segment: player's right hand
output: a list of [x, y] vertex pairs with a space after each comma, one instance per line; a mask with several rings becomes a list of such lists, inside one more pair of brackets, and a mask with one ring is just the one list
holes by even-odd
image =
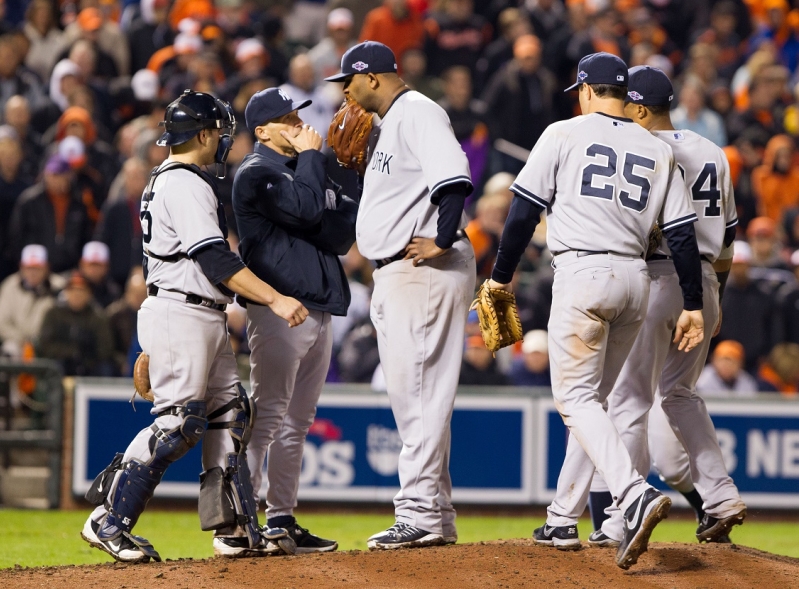
[[683, 310], [677, 322], [674, 335], [673, 343], [679, 343], [678, 349], [682, 351], [688, 352], [694, 348], [702, 342], [704, 338], [704, 322], [701, 310], [697, 310], [693, 311]]
[[308, 150], [320, 150], [323, 144], [323, 140], [320, 134], [309, 125], [303, 125], [299, 132], [296, 136], [292, 136], [288, 131], [281, 131], [281, 135], [290, 143], [297, 153]]
[[280, 295], [275, 300], [269, 307], [274, 313], [288, 322], [289, 327], [294, 327], [298, 326], [304, 322], [308, 315], [308, 310], [297, 300], [293, 298]]

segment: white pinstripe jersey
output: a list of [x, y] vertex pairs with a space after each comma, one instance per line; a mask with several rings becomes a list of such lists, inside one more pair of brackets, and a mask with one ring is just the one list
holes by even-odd
[[[714, 143], [692, 131], [686, 130], [675, 131], [654, 131], [654, 135], [671, 146], [676, 161], [692, 198], [694, 208], [698, 218], [695, 228], [700, 255], [706, 256], [712, 263], [717, 260], [722, 249], [724, 233], [727, 228], [735, 226], [738, 222], [734, 199], [734, 195], [728, 161], [723, 151]], [[668, 247], [664, 241], [657, 253], [669, 255]]]
[[[357, 245], [362, 255], [375, 260], [394, 256], [404, 249], [413, 237], [435, 238], [437, 234], [438, 206], [434, 201], [438, 190], [447, 184], [471, 180], [467, 157], [455, 137], [447, 114], [440, 106], [416, 91], [408, 91], [398, 97], [378, 125], [371, 132], [369, 157], [356, 224]], [[459, 227], [465, 227], [467, 218], [463, 214]]]
[[630, 120], [594, 112], [550, 125], [535, 145], [526, 164], [510, 188], [514, 193], [547, 209], [547, 246], [555, 253], [571, 250], [606, 251], [642, 257], [647, 248], [649, 233], [656, 221], [665, 229], [696, 221], [696, 215], [669, 146]]
[[[217, 303], [231, 303], [232, 299], [224, 294], [208, 280], [197, 261], [188, 257], [203, 247], [216, 242], [225, 242], [218, 215], [219, 202], [211, 186], [195, 173], [185, 169], [173, 169], [159, 174], [154, 181], [151, 199], [142, 198], [140, 217], [145, 250], [161, 257], [180, 255], [175, 261], [162, 261], [153, 256], [147, 256], [147, 285], [154, 285], [159, 288], [197, 295]], [[172, 161], [166, 160], [158, 169], [167, 166]]]

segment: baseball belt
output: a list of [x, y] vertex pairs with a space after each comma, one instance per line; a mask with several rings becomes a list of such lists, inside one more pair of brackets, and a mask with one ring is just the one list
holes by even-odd
[[[404, 259], [405, 255], [404, 251], [394, 255], [394, 256], [377, 260], [373, 260], [373, 262], [376, 266], [378, 270], [379, 269], [393, 262], [398, 261]], [[469, 241], [468, 236], [464, 230], [460, 229], [455, 233], [455, 242], [463, 239]]]
[[224, 312], [226, 308], [226, 304], [221, 303], [217, 303], [194, 294], [190, 294], [172, 290], [163, 289], [151, 284], [148, 288], [148, 296], [168, 298], [189, 304], [201, 306], [214, 310]]
[[[673, 256], [661, 254], [654, 254], [648, 258], [647, 261], [652, 261], [671, 260]], [[708, 256], [702, 255], [700, 257], [701, 260], [712, 264], [712, 262]]]

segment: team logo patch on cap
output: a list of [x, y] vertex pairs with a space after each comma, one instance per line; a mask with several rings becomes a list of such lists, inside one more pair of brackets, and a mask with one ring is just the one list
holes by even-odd
[[617, 81], [622, 82], [624, 81], [624, 75], [617, 75], [616, 78]]
[[291, 101], [291, 99], [282, 89], [278, 89], [278, 92], [281, 98], [285, 101]]
[[358, 61], [351, 66], [358, 71], [361, 71], [367, 68], [368, 68], [368, 64], [367, 64], [362, 61]]
[[644, 99], [642, 95], [636, 91], [630, 91], [629, 90], [628, 95], [632, 100], [639, 100]]
[[673, 99], [673, 95], [670, 95], [668, 99], [670, 103]]
[[577, 75], [577, 78], [581, 81], [582, 81], [588, 77], [587, 73], [581, 70]]

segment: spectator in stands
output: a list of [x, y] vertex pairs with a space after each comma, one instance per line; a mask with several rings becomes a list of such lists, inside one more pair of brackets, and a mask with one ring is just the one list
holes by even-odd
[[31, 121], [31, 112], [28, 100], [24, 96], [14, 95], [6, 103], [3, 115], [4, 123], [14, 129], [21, 146], [23, 156], [21, 166], [22, 174], [34, 179], [38, 174], [41, 159], [43, 152], [42, 140], [41, 135], [32, 128]]
[[727, 122], [727, 129], [731, 140], [735, 141], [739, 135], [751, 128], [760, 129], [769, 136], [784, 132], [783, 118], [776, 114], [777, 97], [771, 84], [761, 76], [753, 78], [749, 87], [748, 106], [741, 112], [732, 113]]
[[39, 334], [45, 314], [55, 305], [57, 294], [64, 286], [65, 280], [57, 275], [51, 275], [47, 259], [47, 250], [43, 245], [32, 244], [23, 248], [19, 265], [19, 271], [5, 279], [0, 286], [0, 337], [3, 354], [15, 359], [21, 359], [23, 348], [26, 344], [34, 343]]
[[[555, 92], [561, 93], [552, 74], [541, 65], [541, 42], [533, 35], [523, 35], [514, 42], [514, 59], [497, 72], [490, 81], [483, 96], [486, 107], [486, 117], [493, 140], [502, 139], [526, 150], [531, 150], [546, 127], [554, 120], [552, 105]], [[492, 174], [502, 171], [519, 173], [526, 160], [493, 150], [488, 172]]]
[[135, 73], [146, 67], [150, 58], [156, 51], [172, 44], [174, 35], [167, 22], [170, 0], [141, 0], [139, 16], [131, 24], [126, 33], [130, 52], [130, 70]]
[[722, 0], [712, 7], [709, 27], [697, 35], [696, 42], [713, 45], [717, 49], [715, 65], [719, 76], [729, 82], [741, 64], [742, 54], [742, 40], [736, 30], [738, 22], [738, 10], [734, 2], [727, 0]]
[[[408, 0], [385, 0], [383, 6], [376, 8], [368, 13], [359, 37], [360, 42], [368, 40], [376, 41], [387, 45], [394, 53], [398, 61], [401, 61], [404, 52], [411, 48], [418, 48], [422, 46], [424, 35], [424, 27], [421, 17], [410, 9], [408, 5]], [[402, 75], [401, 66], [397, 72]]]
[[795, 396], [799, 390], [799, 344], [792, 343], [779, 343], [772, 349], [767, 358], [762, 364], [758, 372], [758, 380], [759, 390], [766, 392], [778, 392], [791, 396]]
[[65, 299], [46, 312], [38, 339], [37, 356], [59, 361], [66, 376], [110, 376], [114, 374], [113, 359], [113, 339], [107, 319], [92, 305], [92, 293], [86, 281], [78, 272], [73, 272], [63, 292]]
[[[498, 15], [498, 24], [499, 34], [498, 38], [489, 43], [476, 63], [475, 82], [475, 90], [477, 95], [481, 94], [488, 82], [501, 67], [513, 59], [513, 44], [521, 35], [531, 34], [531, 24], [525, 12], [517, 8], [506, 8]], [[563, 6], [555, 0], [540, 0], [537, 4], [533, 14], [539, 14], [542, 18], [539, 22], [541, 29], [546, 29], [549, 24], [557, 24], [559, 19], [545, 19], [551, 10], [558, 12], [554, 7], [559, 7], [559, 12], [563, 14]], [[535, 34], [542, 38], [537, 28]]]
[[84, 144], [85, 154], [85, 162], [80, 168], [85, 168], [83, 173], [91, 179], [93, 195], [91, 204], [87, 203], [88, 211], [99, 210], [107, 196], [109, 187], [119, 170], [113, 148], [107, 143], [98, 137], [97, 129], [88, 110], [78, 106], [71, 106], [62, 114], [57, 123], [55, 139], [59, 141], [71, 136], [77, 137]]
[[770, 139], [766, 147], [762, 165], [754, 169], [751, 177], [753, 193], [758, 202], [760, 215], [772, 219], [775, 223], [780, 221], [785, 210], [789, 208], [799, 206], [799, 168], [791, 164], [796, 150], [793, 140], [788, 135], [776, 135]]
[[[777, 301], [780, 319], [779, 324], [780, 328], [775, 339], [777, 341], [799, 343], [799, 282], [783, 286], [777, 293]], [[791, 255], [791, 262], [794, 267], [794, 273], [799, 281], [799, 249]]]
[[788, 23], [790, 6], [787, 0], [766, 0], [764, 4], [766, 11], [766, 20], [750, 39], [750, 46], [756, 48], [765, 42], [770, 42], [776, 47], [781, 62], [793, 72], [799, 64], [799, 40], [793, 26]]
[[448, 68], [454, 66], [466, 66], [474, 75], [478, 59], [492, 38], [492, 27], [482, 16], [475, 14], [473, 0], [445, 0], [442, 11], [432, 13], [424, 23], [426, 31], [424, 49], [428, 59], [428, 71], [433, 75], [439, 76]]
[[612, 8], [606, 5], [594, 14], [586, 31], [577, 35], [574, 41], [577, 45], [577, 54], [581, 57], [596, 52], [604, 51], [618, 56], [626, 62], [630, 60], [630, 49], [628, 40], [621, 32], [619, 14]]
[[105, 243], [98, 241], [90, 241], [84, 245], [79, 265], [79, 271], [91, 290], [94, 302], [101, 308], [107, 308], [110, 304], [119, 299], [122, 293], [121, 288], [109, 277], [109, 248]]
[[720, 147], [727, 146], [727, 138], [724, 123], [720, 116], [706, 107], [706, 99], [705, 88], [701, 81], [695, 78], [689, 78], [685, 83], [679, 94], [679, 105], [671, 114], [673, 124], [675, 128], [691, 130], [708, 139]]
[[107, 244], [109, 251], [109, 277], [118, 285], [124, 285], [133, 267], [141, 265], [143, 257], [142, 240], [142, 232], [139, 214], [142, 195], [148, 181], [150, 167], [146, 162], [136, 156], [125, 161], [121, 173], [123, 177], [122, 193], [118, 199], [106, 202], [103, 207], [100, 221], [95, 234], [97, 240]]
[[344, 53], [355, 44], [355, 36], [353, 28], [353, 13], [347, 8], [335, 8], [327, 15], [327, 35], [315, 46], [308, 53], [308, 57], [313, 65], [317, 82], [340, 71], [341, 59]]
[[[94, 78], [104, 84], [120, 75], [120, 66], [111, 55], [107, 46], [101, 46], [99, 42], [100, 30], [103, 26], [103, 18], [98, 9], [89, 7], [82, 10], [75, 21], [65, 30], [69, 47], [58, 57], [62, 59], [67, 57], [76, 63], [85, 61], [84, 70], [84, 80], [88, 82]], [[125, 61], [129, 59], [127, 41], [123, 39], [121, 47], [125, 54]], [[90, 54], [93, 61], [91, 65], [92, 77], [85, 76]], [[81, 56], [87, 55], [78, 60], [72, 50], [78, 45]]]
[[[525, 20], [529, 15], [529, 20], [532, 27], [532, 31], [545, 45], [549, 41], [550, 37], [558, 30], [567, 24], [567, 15], [563, 4], [557, 0], [527, 0], [524, 4], [527, 14], [520, 16], [520, 20]], [[498, 20], [502, 21], [502, 12]], [[502, 25], [500, 22], [500, 29]]]
[[470, 221], [465, 230], [474, 248], [478, 280], [481, 281], [489, 278], [497, 255], [499, 242], [509, 210], [512, 198], [506, 194], [500, 193], [498, 194], [486, 194], [477, 201], [474, 220]]
[[750, 278], [750, 268], [752, 256], [750, 247], [746, 242], [736, 241], [733, 261], [722, 304], [723, 320], [718, 337], [722, 339], [729, 339], [741, 342], [745, 351], [745, 368], [750, 371], [757, 368], [760, 359], [766, 356], [773, 346], [774, 326], [776, 310], [774, 298], [767, 288]]
[[749, 222], [746, 232], [747, 238], [752, 254], [751, 265], [755, 267], [777, 269], [782, 270], [789, 275], [788, 281], [793, 282], [793, 274], [789, 271], [790, 267], [780, 256], [780, 243], [776, 234], [777, 224], [769, 217], [758, 217]]
[[499, 371], [496, 360], [491, 351], [487, 349], [481, 335], [476, 335], [466, 338], [459, 380], [459, 385], [502, 386], [509, 384], [508, 378]]
[[50, 267], [55, 272], [62, 272], [75, 268], [80, 258], [83, 245], [91, 238], [91, 223], [85, 206], [80, 195], [76, 193], [73, 174], [68, 162], [56, 153], [49, 158], [45, 167], [42, 181], [32, 186], [20, 196], [13, 210], [10, 224], [8, 249], [13, 257], [18, 258], [23, 247], [30, 244], [42, 244], [47, 248]]
[[682, 53], [679, 48], [669, 37], [667, 33], [658, 23], [647, 8], [640, 8], [628, 12], [626, 18], [630, 31], [628, 38], [631, 46], [641, 43], [649, 44], [655, 53], [667, 57], [673, 66], [679, 64], [682, 57]]
[[[22, 164], [24, 155], [15, 128], [3, 124], [0, 128], [0, 251], [5, 251], [8, 240], [9, 222], [13, 208], [20, 195], [34, 183], [33, 177], [25, 174]], [[15, 260], [0, 257], [0, 280], [15, 271]]]
[[68, 40], [73, 42], [79, 39], [89, 40], [96, 48], [99, 54], [109, 57], [112, 61], [106, 62], [105, 57], [98, 57], [98, 73], [104, 77], [110, 78], [130, 75], [130, 51], [127, 39], [117, 23], [108, 18], [108, 13], [101, 7], [95, 7], [89, 6], [80, 11], [75, 22], [68, 26], [65, 31]]
[[511, 368], [510, 377], [512, 384], [516, 386], [526, 386], [547, 387], [551, 386], [549, 367], [548, 344], [548, 333], [543, 330], [532, 330], [525, 334], [521, 349], [522, 355], [514, 361]]
[[22, 95], [32, 104], [37, 106], [43, 101], [44, 95], [40, 82], [34, 73], [22, 66], [22, 56], [12, 34], [11, 33], [0, 36], [0, 109], [4, 108], [7, 101], [13, 96]]
[[28, 6], [26, 12], [26, 20], [22, 30], [31, 44], [25, 59], [25, 65], [35, 73], [42, 80], [48, 79], [55, 63], [55, 58], [63, 51], [65, 40], [64, 32], [58, 27], [57, 14], [54, 4], [49, 0], [32, 0]]
[[731, 340], [725, 340], [718, 343], [713, 352], [711, 362], [704, 367], [696, 385], [697, 390], [703, 397], [722, 396], [753, 396], [758, 390], [758, 385], [755, 379], [744, 370], [744, 348], [739, 342]]
[[131, 349], [135, 348], [140, 352], [137, 336], [137, 316], [139, 309], [147, 296], [147, 289], [141, 266], [131, 272], [125, 288], [124, 296], [107, 307], [106, 312], [113, 339], [113, 355], [117, 374], [124, 376], [132, 376]]
[[291, 59], [289, 67], [289, 82], [280, 86], [293, 100], [300, 101], [311, 100], [312, 102], [309, 106], [303, 109], [303, 121], [315, 129], [324, 139], [327, 135], [328, 128], [339, 105], [338, 103], [331, 102], [323, 87], [317, 84], [313, 65], [307, 54], [298, 54]]
[[464, 66], [455, 66], [445, 71], [444, 76], [444, 98], [439, 101], [449, 117], [455, 136], [467, 156], [472, 179], [475, 185], [481, 185], [481, 180], [489, 148], [488, 128], [483, 121], [483, 104], [472, 98], [471, 72]]
[[63, 59], [57, 62], [50, 77], [48, 98], [42, 100], [39, 105], [34, 105], [27, 101], [32, 112], [31, 125], [36, 132], [40, 135], [44, 134], [51, 126], [55, 124], [60, 116], [69, 106], [69, 97], [82, 82], [80, 67], [69, 59]]
[[400, 65], [403, 72], [402, 78], [408, 87], [421, 93], [434, 101], [439, 101], [444, 94], [444, 85], [441, 78], [427, 74], [427, 57], [422, 49], [412, 48], [406, 51], [403, 55]]

